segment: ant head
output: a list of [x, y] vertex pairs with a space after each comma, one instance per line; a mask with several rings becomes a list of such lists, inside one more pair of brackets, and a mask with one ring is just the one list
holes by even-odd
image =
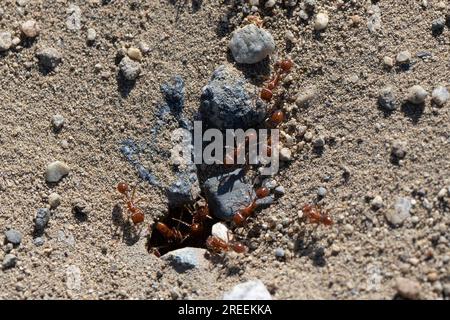
[[117, 187], [118, 192], [121, 192], [119, 193], [124, 194], [129, 191], [129, 187], [127, 183], [122, 182], [118, 184]]

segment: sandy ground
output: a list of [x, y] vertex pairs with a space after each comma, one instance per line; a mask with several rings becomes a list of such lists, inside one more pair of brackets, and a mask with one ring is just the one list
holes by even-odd
[[[306, 126], [313, 136], [323, 136], [327, 142], [322, 154], [314, 153], [309, 141], [293, 153], [294, 161], [283, 167], [276, 179], [286, 190], [286, 194], [243, 229], [235, 231], [250, 245], [251, 251], [244, 255], [229, 254], [208, 268], [179, 273], [145, 250], [145, 239], [122, 239], [121, 234], [130, 234], [112, 221], [113, 208], [119, 203], [115, 186], [120, 181], [135, 182], [137, 173], [119, 151], [119, 143], [127, 138], [145, 141], [155, 120], [155, 107], [161, 99], [160, 84], [179, 74], [186, 82], [186, 112], [191, 115], [198, 109], [201, 90], [216, 67], [226, 61], [233, 63], [227, 48], [231, 32], [240, 25], [243, 18], [241, 9], [230, 1], [205, 0], [197, 9], [191, 1], [114, 1], [102, 6], [98, 0], [74, 1], [82, 10], [82, 29], [74, 32], [66, 28], [68, 1], [31, 1], [23, 8], [11, 0], [3, 0], [0, 30], [19, 33], [19, 24], [32, 18], [41, 26], [40, 36], [29, 46], [10, 50], [0, 56], [0, 233], [12, 228], [22, 233], [22, 244], [11, 251], [18, 259], [16, 267], [0, 271], [0, 299], [76, 298], [81, 299], [139, 298], [152, 299], [215, 299], [240, 282], [256, 278], [263, 281], [275, 299], [391, 299], [396, 295], [395, 282], [399, 276], [419, 282], [421, 299], [442, 299], [449, 284], [449, 219], [448, 198], [437, 199], [438, 191], [450, 185], [450, 109], [448, 104], [442, 108], [433, 107], [429, 98], [422, 113], [405, 107], [387, 115], [377, 107], [378, 90], [390, 83], [401, 100], [410, 86], [420, 84], [430, 92], [438, 85], [450, 85], [450, 29], [435, 38], [431, 31], [431, 23], [450, 8], [440, 9], [436, 0], [429, 1], [425, 10], [419, 1], [378, 1], [382, 18], [381, 30], [374, 34], [367, 29], [370, 1], [340, 1], [346, 4], [338, 10], [336, 1], [317, 1], [316, 11], [326, 11], [330, 17], [329, 28], [318, 36], [312, 31], [313, 20], [304, 22], [295, 14], [279, 5], [272, 11], [264, 11], [265, 27], [275, 38], [278, 56], [290, 56], [296, 64], [290, 85], [285, 87], [287, 100], [308, 88], [316, 88], [316, 97], [310, 106], [291, 113], [290, 118], [296, 126]], [[142, 59], [143, 74], [126, 96], [117, 80], [116, 53], [122, 46], [136, 46], [144, 40], [151, 49]], [[331, 228], [319, 227], [306, 247], [301, 246], [304, 233], [315, 227], [299, 223], [298, 214], [303, 204], [313, 201], [320, 185], [328, 190], [322, 202], [336, 221]], [[53, 191], [62, 196], [62, 203], [53, 213], [45, 234], [45, 245], [33, 245], [33, 219], [37, 209], [48, 206], [47, 198]], [[166, 209], [164, 194], [142, 182], [137, 192], [146, 199], [142, 204], [148, 225]], [[402, 226], [395, 228], [386, 223], [385, 213], [392, 209], [399, 196], [416, 200], [410, 217]], [[64, 60], [55, 72], [44, 76], [39, 70], [35, 53], [43, 47], [56, 47], [62, 54]], [[47, 165], [56, 160], [64, 161], [71, 168], [70, 175], [57, 184], [49, 186], [43, 178]], [[411, 70], [385, 69], [382, 58], [408, 49], [413, 55]], [[407, 156], [398, 165], [390, 162], [391, 146], [395, 140], [407, 141]], [[87, 221], [79, 221], [72, 211], [72, 202], [81, 198], [90, 208]], [[65, 116], [64, 128], [57, 134], [51, 129], [51, 119], [56, 113]], [[383, 207], [377, 211], [371, 210], [370, 201], [376, 195], [383, 197]], [[95, 28], [97, 35], [94, 45], [86, 45], [87, 28]], [[80, 271], [80, 287], [72, 285], [71, 270]], [[279, 261], [274, 254], [276, 248], [285, 248], [286, 258]], [[288, 44], [285, 39], [286, 30], [294, 32], [295, 44]], [[363, 19], [359, 25], [351, 26], [349, 20], [355, 14]], [[416, 56], [421, 50], [433, 53], [427, 61]], [[249, 78], [263, 75], [248, 67]], [[433, 205], [429, 211], [423, 205], [424, 197]], [[278, 222], [291, 227], [277, 229]], [[425, 196], [417, 196], [417, 190], [424, 190]], [[8, 251], [6, 244], [0, 258]]]

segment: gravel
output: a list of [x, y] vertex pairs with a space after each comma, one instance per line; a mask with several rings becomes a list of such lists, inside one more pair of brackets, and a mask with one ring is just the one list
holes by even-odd
[[428, 95], [428, 93], [422, 86], [418, 85], [414, 85], [408, 90], [407, 99], [411, 103], [419, 105], [424, 103]]
[[406, 142], [396, 140], [398, 141], [394, 141], [391, 151], [392, 156], [393, 156], [398, 159], [402, 159], [405, 158], [407, 152], [406, 149], [407, 145]]
[[448, 100], [449, 100], [450, 96], [449, 92], [446, 87], [442, 86], [438, 86], [440, 87], [435, 88], [432, 93], [432, 97], [433, 101], [437, 106], [441, 106], [445, 105]]
[[12, 36], [10, 32], [0, 32], [0, 52], [9, 50], [12, 45]]
[[223, 300], [271, 300], [272, 298], [269, 292], [262, 281], [258, 280], [251, 280], [244, 283], [239, 284], [233, 287], [232, 290], [224, 294]]
[[250, 24], [233, 32], [229, 47], [236, 62], [244, 64], [253, 64], [261, 61], [275, 51], [275, 43], [271, 34], [267, 31], [252, 24]]
[[202, 117], [208, 126], [220, 129], [224, 129], [228, 128], [232, 129], [241, 128], [245, 130], [256, 125], [265, 119], [266, 113], [266, 105], [259, 97], [255, 96], [256, 87], [249, 84], [243, 75], [230, 66], [226, 65], [220, 65], [214, 72], [210, 81], [202, 90], [200, 111]]
[[58, 182], [64, 177], [70, 173], [70, 169], [67, 164], [61, 161], [54, 161], [48, 165], [46, 170], [45, 177], [46, 181], [50, 183], [54, 183]]
[[6, 254], [4, 258], [2, 263], [2, 267], [3, 269], [7, 269], [15, 267], [15, 266], [17, 262], [17, 258], [15, 255], [11, 254]]
[[138, 62], [131, 59], [127, 56], [120, 61], [119, 68], [121, 73], [125, 79], [131, 81], [135, 81], [140, 75], [142, 71], [141, 64]]
[[418, 299], [420, 296], [421, 288], [420, 284], [416, 281], [401, 277], [397, 277], [395, 281], [395, 287], [397, 291], [398, 294], [402, 297], [406, 299]]
[[378, 98], [378, 102], [380, 106], [386, 110], [391, 111], [392, 111], [398, 108], [397, 102], [396, 100], [395, 93], [392, 87], [386, 87], [381, 90]]
[[22, 240], [22, 236], [21, 233], [13, 229], [12, 229], [5, 232], [5, 241], [14, 245], [15, 246], [21, 245], [20, 244]]
[[49, 47], [48, 47], [41, 50], [36, 54], [39, 61], [40, 67], [44, 70], [42, 71], [48, 72], [54, 70], [62, 61], [62, 55], [57, 49]]

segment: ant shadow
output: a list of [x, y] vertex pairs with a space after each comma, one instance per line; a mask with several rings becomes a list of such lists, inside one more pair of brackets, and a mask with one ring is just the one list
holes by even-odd
[[117, 82], [118, 90], [122, 98], [127, 98], [135, 86], [136, 82], [136, 80], [129, 80], [125, 78], [121, 72], [119, 72], [116, 77]]
[[318, 267], [322, 267], [326, 266], [325, 252], [324, 248], [317, 243], [317, 238], [313, 234], [315, 229], [308, 232], [304, 231], [300, 232], [295, 242], [294, 247], [294, 253], [298, 256], [302, 257], [303, 256], [307, 256], [312, 261], [313, 265]]
[[413, 124], [417, 124], [422, 116], [424, 112], [425, 106], [425, 104], [416, 105], [408, 102], [406, 102], [401, 106], [401, 110], [404, 114], [407, 117], [411, 120]]
[[131, 246], [138, 242], [140, 238], [140, 230], [137, 230], [135, 226], [131, 225], [129, 221], [124, 221], [123, 216], [123, 211], [122, 207], [117, 203], [113, 208], [111, 215], [113, 224], [117, 228], [115, 230], [120, 229], [122, 236], [122, 240], [126, 245]]
[[235, 61], [230, 50], [227, 50], [227, 61], [233, 64], [240, 71], [241, 71], [245, 78], [252, 84], [256, 86], [260, 86], [267, 80], [263, 78], [266, 78], [270, 77], [271, 71], [270, 66], [271, 64], [269, 56], [257, 63], [249, 65], [247, 64], [243, 64], [235, 63]]
[[176, 11], [176, 16], [175, 21], [176, 23], [179, 19], [180, 14], [185, 11], [187, 6], [190, 1], [191, 3], [190, 12], [191, 14], [195, 13], [200, 10], [203, 3], [203, 0], [169, 0], [169, 3], [175, 7]]

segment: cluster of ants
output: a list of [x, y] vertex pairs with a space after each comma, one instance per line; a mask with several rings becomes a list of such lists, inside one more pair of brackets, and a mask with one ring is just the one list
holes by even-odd
[[[171, 212], [164, 222], [160, 221], [154, 224], [154, 230], [166, 244], [154, 247], [149, 247], [149, 251], [160, 257], [160, 248], [170, 245], [174, 247], [180, 247], [187, 242], [198, 244], [198, 241], [204, 241], [206, 246], [211, 252], [216, 253], [231, 251], [242, 253], [247, 252], [247, 247], [242, 243], [235, 241], [226, 242], [218, 237], [206, 234], [207, 227], [211, 226], [213, 219], [207, 202], [190, 208], [186, 207]], [[284, 59], [275, 63], [274, 72], [260, 92], [260, 98], [268, 104], [272, 102], [276, 90], [282, 81], [291, 71], [294, 65], [292, 59]], [[132, 190], [127, 183], [120, 182], [117, 187], [118, 192], [123, 196], [127, 211], [126, 218], [136, 225], [144, 222], [144, 213], [137, 205], [141, 199], [135, 199], [136, 186]], [[255, 197], [248, 205], [236, 211], [233, 216], [232, 221], [235, 226], [242, 226], [254, 213], [258, 206], [256, 201], [270, 195], [270, 190], [265, 187], [260, 187], [255, 190]], [[333, 221], [327, 211], [322, 210], [321, 206], [307, 204], [302, 207], [303, 219], [309, 223], [328, 226], [332, 225]], [[271, 108], [268, 112], [268, 116], [265, 121], [266, 126], [273, 129], [278, 127], [285, 121], [285, 113], [280, 109]], [[236, 147], [233, 152], [226, 154], [223, 164], [229, 166], [233, 165], [245, 148], [257, 136], [251, 135], [246, 137], [244, 143]], [[263, 23], [259, 17], [251, 16], [246, 20], [260, 27]], [[272, 150], [272, 143], [269, 135], [266, 145], [266, 155], [270, 157]], [[186, 220], [185, 214], [191, 215]]]

